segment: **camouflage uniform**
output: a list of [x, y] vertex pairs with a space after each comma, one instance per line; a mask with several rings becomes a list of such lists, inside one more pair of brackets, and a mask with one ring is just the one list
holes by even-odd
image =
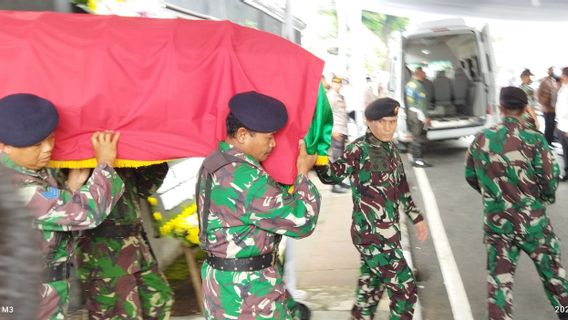
[[[533, 111], [535, 107], [534, 94], [534, 89], [527, 84], [521, 84], [519, 87], [524, 91], [527, 96], [528, 104], [527, 103], [527, 108], [531, 108]], [[528, 112], [523, 113], [522, 118], [525, 122], [525, 125], [529, 127], [534, 130], [538, 130], [536, 128], [536, 119], [533, 118], [531, 114], [527, 111]]]
[[[210, 197], [210, 207], [207, 226], [202, 233], [202, 247], [210, 256], [224, 258], [249, 258], [271, 253], [275, 251], [282, 235], [294, 238], [301, 238], [310, 235], [315, 228], [320, 206], [320, 196], [315, 186], [305, 176], [299, 176], [294, 183], [294, 193], [290, 194], [267, 174], [258, 161], [224, 142], [220, 142], [219, 150], [226, 154], [239, 158], [243, 162], [234, 162], [222, 167], [213, 174]], [[204, 262], [202, 270], [205, 315], [206, 319], [292, 319], [289, 307], [292, 302], [283, 283], [281, 269], [273, 265], [257, 271], [226, 271], [213, 268], [209, 263]], [[204, 217], [203, 211], [206, 192], [205, 174], [202, 170], [197, 188], [197, 204], [200, 217]]]
[[73, 193], [67, 190], [59, 189], [53, 176], [45, 169], [35, 171], [18, 166], [4, 154], [0, 154], [1, 164], [15, 172], [14, 183], [19, 186], [24, 199], [34, 216], [34, 227], [42, 232], [38, 237], [39, 245], [45, 258], [45, 273], [42, 285], [38, 319], [63, 319], [66, 312], [69, 296], [69, 282], [68, 277], [73, 255], [73, 244], [76, 231], [93, 228], [99, 225], [109, 214], [124, 190], [123, 182], [113, 169], [107, 165], [100, 165], [95, 168], [90, 178], [81, 189]]
[[406, 85], [405, 89], [407, 118], [407, 123], [409, 130], [413, 137], [411, 145], [412, 154], [415, 161], [417, 159], [422, 159], [423, 155], [423, 144], [426, 143], [426, 131], [424, 127], [424, 122], [428, 115], [428, 109], [429, 101], [423, 84], [418, 79], [411, 79]]
[[559, 169], [543, 135], [531, 128], [524, 126], [514, 117], [504, 117], [503, 122], [483, 131], [478, 134], [467, 152], [465, 174], [467, 182], [482, 195], [484, 207], [484, 240], [487, 249], [488, 291], [488, 313], [490, 319], [512, 319], [512, 294], [513, 278], [520, 251], [525, 251], [533, 261], [541, 278], [548, 298], [554, 306], [568, 306], [568, 283], [565, 278], [565, 271], [561, 265], [559, 241], [553, 231], [545, 211], [545, 205], [554, 203], [556, 190], [558, 183]]
[[352, 241], [362, 257], [361, 272], [356, 293], [356, 301], [351, 313], [354, 319], [372, 319], [384, 285], [391, 300], [390, 307], [390, 319], [412, 319], [414, 305], [417, 299], [415, 279], [403, 255], [400, 240], [399, 210], [403, 210], [415, 224], [423, 220], [412, 199], [401, 159], [394, 142], [380, 142], [369, 130], [365, 135], [348, 145], [342, 157], [328, 166], [315, 168], [323, 183], [334, 184], [341, 182], [344, 178], [349, 177], [351, 183], [353, 206], [351, 233]]
[[95, 229], [83, 233], [78, 242], [78, 275], [85, 293], [86, 305], [90, 319], [168, 319], [173, 300], [173, 294], [164, 276], [159, 269], [143, 228], [140, 213], [140, 199], [146, 199], [161, 183], [167, 171], [167, 164], [163, 164], [135, 169], [116, 169], [125, 183], [125, 192], [105, 222]]

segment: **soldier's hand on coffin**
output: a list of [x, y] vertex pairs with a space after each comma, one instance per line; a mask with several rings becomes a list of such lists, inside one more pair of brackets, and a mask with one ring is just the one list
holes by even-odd
[[307, 154], [306, 145], [305, 147], [305, 143], [302, 138], [299, 143], [299, 154], [297, 160], [297, 164], [298, 174], [302, 174], [307, 177], [309, 172], [314, 165], [317, 157], [317, 155], [311, 155]]
[[98, 164], [103, 163], [113, 166], [114, 163], [117, 157], [117, 144], [121, 133], [107, 130], [103, 132], [95, 132], [91, 139], [93, 147], [95, 151], [95, 156]]

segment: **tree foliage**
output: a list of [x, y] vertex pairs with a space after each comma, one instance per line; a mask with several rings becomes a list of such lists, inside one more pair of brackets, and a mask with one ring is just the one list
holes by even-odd
[[375, 12], [367, 11], [364, 10], [362, 13], [362, 21], [364, 25], [376, 35], [385, 43], [387, 43], [390, 34], [394, 31], [404, 31], [408, 24], [408, 18], [393, 16]]

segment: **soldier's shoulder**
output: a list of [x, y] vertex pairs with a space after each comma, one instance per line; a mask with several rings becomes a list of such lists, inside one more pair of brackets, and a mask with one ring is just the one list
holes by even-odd
[[358, 150], [362, 148], [367, 144], [365, 135], [359, 137], [347, 145], [346, 149], [350, 151], [353, 151]]

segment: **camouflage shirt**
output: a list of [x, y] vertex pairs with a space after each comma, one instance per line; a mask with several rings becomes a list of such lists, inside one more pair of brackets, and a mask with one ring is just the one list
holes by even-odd
[[[203, 245], [205, 250], [218, 257], [229, 258], [242, 258], [260, 255], [273, 252], [276, 241], [276, 235], [283, 235], [295, 238], [302, 238], [311, 234], [315, 227], [320, 207], [320, 196], [315, 186], [305, 176], [298, 176], [294, 185], [294, 194], [289, 194], [285, 188], [270, 177], [258, 161], [222, 141], [219, 146], [220, 150], [244, 160], [246, 162], [236, 162], [221, 168], [213, 176], [210, 211], [208, 218], [208, 224], [206, 232], [207, 240]], [[205, 189], [203, 182], [199, 188], [198, 203], [198, 210], [203, 208]], [[200, 181], [206, 181], [204, 176]]]
[[142, 223], [140, 203], [141, 199], [145, 200], [149, 196], [161, 185], [168, 169], [167, 163], [138, 168], [118, 168], [117, 172], [124, 182], [125, 188], [124, 194], [113, 209], [106, 220], [97, 228], [91, 231], [96, 235], [85, 234], [79, 238], [78, 249], [79, 260], [78, 267], [80, 279], [118, 277], [149, 269], [155, 266], [156, 262], [146, 241], [141, 231], [131, 236], [110, 238], [106, 236], [96, 234], [98, 230], [106, 230], [111, 233], [114, 226], [130, 226]]
[[419, 121], [424, 121], [424, 118], [428, 117], [428, 106], [429, 104], [428, 99], [424, 85], [417, 79], [412, 79], [406, 84], [405, 88], [406, 106], [407, 110], [417, 112]]
[[527, 96], [528, 103], [527, 105], [532, 108], [536, 107], [535, 106], [535, 90], [529, 85], [524, 83], [520, 85], [520, 88], [524, 91]]
[[481, 193], [484, 207], [484, 229], [486, 233], [503, 233], [530, 234], [540, 232], [548, 225], [548, 219], [545, 212], [545, 205], [555, 203], [555, 192], [558, 184], [559, 168], [550, 150], [544, 137], [541, 133], [521, 124], [515, 117], [504, 117], [502, 122], [479, 133], [470, 146], [466, 156], [465, 175], [467, 182], [475, 189]]
[[112, 167], [105, 164], [97, 166], [84, 186], [76, 192], [58, 188], [56, 181], [48, 169], [32, 170], [17, 165], [4, 154], [0, 154], [1, 164], [15, 172], [14, 181], [20, 188], [23, 198], [33, 215], [35, 228], [41, 230], [40, 247], [46, 259], [47, 266], [53, 266], [61, 263], [70, 262], [73, 251], [73, 237], [72, 232], [94, 228], [100, 224], [107, 216], [123, 193], [124, 187], [123, 183]]
[[399, 218], [399, 210], [402, 209], [414, 223], [422, 221], [423, 217], [413, 202], [407, 181], [402, 161], [396, 147], [393, 142], [383, 142], [377, 139], [369, 130], [365, 135], [360, 137], [347, 146], [343, 156], [334, 162], [327, 166], [315, 168], [322, 182], [336, 184], [349, 177], [351, 184], [353, 204], [352, 218], [354, 227], [352, 227], [352, 241], [357, 245], [391, 243], [399, 240], [400, 235]]

